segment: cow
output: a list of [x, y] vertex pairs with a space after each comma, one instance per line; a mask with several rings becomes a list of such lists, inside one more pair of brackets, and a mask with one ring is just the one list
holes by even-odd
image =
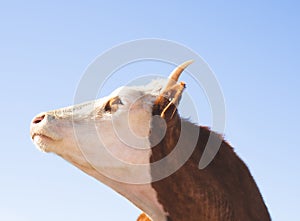
[[[30, 129], [31, 138], [35, 145], [42, 151], [55, 153], [86, 173], [118, 192], [143, 211], [137, 221], [270, 221], [271, 219], [261, 194], [249, 170], [245, 164], [237, 155], [229, 143], [219, 134], [204, 126], [199, 126], [181, 117], [177, 108], [186, 84], [177, 80], [186, 67], [193, 62], [187, 61], [175, 68], [167, 81], [159, 80], [154, 81], [145, 86], [124, 86], [117, 89], [108, 96], [89, 102], [38, 114], [31, 122]], [[207, 168], [199, 169], [198, 163], [204, 151], [208, 143], [208, 139], [212, 134], [218, 142], [219, 150]], [[165, 171], [169, 168], [178, 168], [165, 177]], [[185, 162], [177, 166], [183, 157]], [[173, 152], [172, 158], [168, 157]]]

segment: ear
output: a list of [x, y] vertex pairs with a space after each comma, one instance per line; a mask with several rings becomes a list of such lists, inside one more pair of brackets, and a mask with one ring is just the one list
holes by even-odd
[[165, 119], [166, 120], [170, 120], [173, 118], [177, 111], [177, 107], [180, 101], [183, 91], [185, 88], [185, 83], [181, 82], [179, 83], [181, 84], [176, 84], [174, 85], [165, 92], [158, 96], [154, 103], [152, 114], [153, 112], [153, 115], [160, 115], [160, 117]]
[[185, 88], [185, 83], [183, 82], [178, 83], [178, 78], [179, 80], [180, 75], [188, 65], [192, 63], [194, 61], [187, 61], [175, 68], [173, 72], [170, 74], [168, 83], [167, 84], [161, 93], [157, 98], [154, 103], [153, 111], [153, 115], [159, 115], [166, 120], [168, 120], [172, 119], [174, 115], [177, 111], [177, 107], [180, 101], [183, 91]]

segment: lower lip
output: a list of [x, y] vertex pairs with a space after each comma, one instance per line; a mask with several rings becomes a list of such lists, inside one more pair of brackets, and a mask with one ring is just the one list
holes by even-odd
[[39, 142], [43, 140], [43, 141], [48, 140], [53, 140], [49, 137], [44, 135], [38, 134], [33, 136], [33, 141], [35, 142]]
[[37, 134], [32, 137], [33, 142], [36, 146], [36, 147], [44, 152], [48, 152], [49, 145], [51, 145], [53, 141], [53, 139], [51, 139], [51, 138], [44, 135], [38, 134]]

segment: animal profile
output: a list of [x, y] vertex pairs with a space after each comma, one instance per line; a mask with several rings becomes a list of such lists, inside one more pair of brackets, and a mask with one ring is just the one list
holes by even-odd
[[[63, 158], [81, 170], [118, 192], [143, 211], [137, 221], [263, 221], [267, 221], [271, 219], [261, 194], [253, 178], [244, 162], [238, 157], [231, 146], [219, 135], [206, 127], [196, 125], [181, 117], [177, 108], [186, 84], [178, 81], [181, 74], [192, 61], [188, 61], [178, 66], [170, 75], [166, 82], [156, 81], [144, 86], [130, 87], [124, 86], [113, 91], [109, 96], [81, 104], [41, 113], [32, 120], [30, 128], [31, 137], [35, 145], [42, 151], [54, 153]], [[206, 147], [211, 134], [220, 142], [219, 151], [209, 165], [203, 169], [198, 168], [199, 161]], [[166, 170], [179, 167], [175, 171], [165, 176]], [[172, 153], [173, 158], [167, 157]]]

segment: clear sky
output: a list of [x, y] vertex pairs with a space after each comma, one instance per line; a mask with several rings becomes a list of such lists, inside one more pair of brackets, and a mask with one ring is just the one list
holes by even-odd
[[[10, 221], [97, 220], [135, 220], [140, 212], [126, 200], [105, 186], [53, 154], [44, 154], [38, 151], [31, 142], [29, 134], [29, 125], [33, 116], [40, 112], [73, 104], [74, 94], [85, 69], [94, 58], [112, 47], [125, 41], [152, 37], [172, 40], [188, 46], [204, 58], [213, 70], [221, 85], [226, 102], [226, 125], [225, 136], [249, 167], [260, 188], [273, 220], [297, 220], [299, 216], [300, 194], [300, 168], [299, 113], [300, 77], [299, 73], [300, 49], [300, 6], [298, 1], [116, 1], [12, 1], [0, 2], [0, 48], [1, 100], [0, 129], [1, 135], [0, 174], [0, 220]], [[197, 107], [201, 117], [201, 104]], [[208, 120], [204, 118], [202, 123], [207, 124]], [[120, 85], [124, 79], [120, 78]]]

